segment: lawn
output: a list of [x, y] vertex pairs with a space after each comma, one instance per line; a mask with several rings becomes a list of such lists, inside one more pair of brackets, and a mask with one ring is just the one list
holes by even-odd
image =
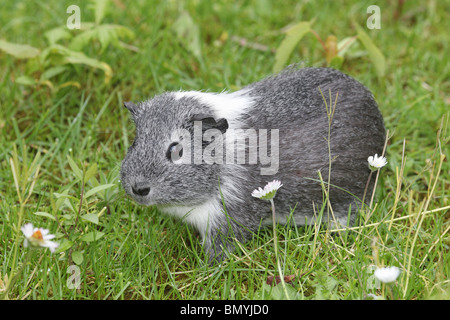
[[[373, 3], [361, 1], [273, 1], [269, 0], [215, 1], [99, 1], [19, 1], [5, 0], [0, 15], [0, 297], [11, 299], [239, 299], [397, 299], [414, 300], [450, 298], [450, 226], [449, 106], [450, 101], [449, 20], [450, 4], [443, 1], [378, 1], [380, 28], [369, 28], [367, 8]], [[379, 105], [389, 134], [386, 152], [388, 164], [380, 170], [372, 206], [361, 213], [356, 225], [349, 230], [308, 227], [277, 227], [278, 256], [275, 252], [272, 228], [263, 229], [220, 265], [210, 266], [205, 262], [199, 236], [192, 228], [153, 209], [140, 206], [127, 197], [119, 181], [120, 163], [133, 140], [134, 127], [122, 102], [144, 100], [165, 91], [188, 90], [233, 91], [276, 72], [278, 67], [294, 63], [304, 66], [333, 66], [352, 76], [371, 89]], [[27, 223], [50, 230], [59, 246], [55, 251], [25, 247], [21, 227]], [[395, 282], [388, 284], [376, 280], [375, 269], [390, 266], [402, 270]], [[279, 274], [277, 256], [287, 285], [269, 283]], [[67, 10], [73, 4], [80, 9], [81, 29], [69, 29], [76, 24], [76, 11]], [[298, 36], [306, 25], [312, 30]]]

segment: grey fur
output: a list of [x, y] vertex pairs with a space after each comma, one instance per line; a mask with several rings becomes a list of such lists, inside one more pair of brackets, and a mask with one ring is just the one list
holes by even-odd
[[[330, 199], [334, 215], [338, 222], [345, 225], [351, 205], [351, 224], [354, 220], [357, 208], [361, 206], [361, 200], [369, 174], [367, 158], [376, 153], [381, 154], [385, 139], [385, 131], [382, 116], [370, 91], [351, 77], [333, 69], [325, 68], [306, 68], [298, 70], [289, 70], [250, 85], [232, 95], [239, 97], [244, 97], [253, 101], [240, 112], [232, 114], [228, 119], [218, 119], [217, 113], [209, 103], [190, 95], [165, 93], [137, 105], [126, 103], [136, 126], [136, 137], [122, 163], [121, 180], [126, 192], [139, 203], [146, 205], [155, 205], [164, 212], [181, 215], [190, 208], [195, 212], [208, 212], [207, 224], [199, 213], [189, 221], [199, 229], [211, 261], [223, 259], [223, 249], [233, 250], [233, 238], [243, 242], [257, 230], [263, 221], [270, 221], [270, 204], [266, 201], [251, 197], [252, 190], [265, 186], [267, 182], [276, 179], [281, 181], [283, 185], [274, 200], [279, 220], [283, 221], [295, 206], [294, 217], [297, 224], [311, 223], [322, 204], [324, 195], [321, 185], [317, 182], [319, 169], [324, 180], [328, 180], [329, 153], [326, 138], [328, 134], [328, 119], [322, 94], [330, 105], [329, 91], [333, 105], [338, 92], [337, 104], [331, 127], [331, 154], [332, 158]], [[198, 115], [207, 116], [212, 127], [217, 123], [221, 124], [221, 131], [232, 128], [279, 129], [279, 170], [274, 176], [261, 175], [261, 164], [174, 164], [167, 157], [167, 149], [172, 142], [171, 137], [176, 129], [186, 129], [192, 131], [193, 121]], [[133, 191], [147, 189], [151, 190], [149, 196], [140, 196]], [[221, 191], [225, 203], [226, 215], [223, 211]], [[373, 190], [370, 185], [368, 194]]]

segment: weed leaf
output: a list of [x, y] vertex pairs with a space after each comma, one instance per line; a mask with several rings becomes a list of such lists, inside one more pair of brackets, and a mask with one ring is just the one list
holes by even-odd
[[385, 75], [386, 63], [385, 57], [380, 50], [374, 43], [368, 35], [364, 31], [360, 26], [356, 25], [357, 30], [358, 38], [364, 46], [368, 52], [369, 56], [373, 63], [378, 77], [381, 78]]
[[310, 30], [310, 26], [311, 26], [310, 22], [299, 22], [288, 30], [285, 37], [276, 51], [275, 59], [275, 63], [273, 67], [273, 72], [275, 73], [281, 71], [285, 65], [289, 57], [298, 43]]
[[112, 187], [116, 185], [114, 184], [103, 184], [105, 185], [100, 185], [91, 189], [85, 193], [85, 198], [87, 198], [96, 193], [98, 193], [98, 192]]
[[65, 239], [63, 239], [59, 244], [59, 245], [55, 252], [58, 253], [64, 252], [65, 251], [69, 249], [73, 246], [73, 242], [69, 240]]
[[92, 242], [98, 240], [104, 236], [104, 233], [99, 231], [92, 231], [94, 232], [89, 232], [80, 237], [81, 242], [82, 241], [88, 242]]
[[202, 55], [200, 41], [200, 35], [199, 28], [192, 18], [187, 12], [183, 12], [174, 23], [172, 27], [181, 43], [185, 46], [187, 50], [191, 52], [199, 61], [202, 61]]
[[90, 213], [86, 214], [80, 217], [84, 220], [98, 225], [99, 222], [98, 215], [93, 213]]
[[68, 161], [70, 166], [72, 170], [72, 171], [78, 179], [80, 181], [84, 180], [83, 179], [83, 173], [82, 171], [70, 156], [67, 156]]
[[106, 8], [107, 6], [108, 0], [95, 0], [94, 2], [93, 0], [95, 17], [95, 22], [97, 25], [100, 24], [106, 12]]
[[42, 212], [38, 211], [39, 212], [35, 212], [34, 215], [46, 217], [56, 221], [56, 218], [52, 215], [46, 212]]
[[83, 261], [83, 253], [80, 251], [73, 251], [72, 254], [72, 260], [75, 264], [80, 265]]
[[19, 44], [8, 42], [4, 40], [0, 40], [0, 49], [13, 56], [18, 59], [25, 59], [37, 57], [40, 53], [40, 50], [36, 48], [29, 45]]

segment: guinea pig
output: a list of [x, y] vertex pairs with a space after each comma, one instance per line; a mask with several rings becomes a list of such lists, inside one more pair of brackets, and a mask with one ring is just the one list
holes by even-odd
[[[221, 261], [225, 256], [225, 251], [233, 250], [236, 241], [244, 242], [262, 226], [272, 224], [271, 203], [251, 196], [253, 190], [265, 186], [270, 180], [279, 180], [282, 184], [274, 199], [278, 224], [293, 220], [297, 225], [316, 224], [319, 211], [327, 194], [330, 203], [333, 223], [344, 227], [353, 224], [357, 211], [361, 208], [363, 195], [370, 172], [367, 161], [370, 155], [382, 153], [385, 139], [385, 130], [382, 116], [371, 92], [352, 77], [330, 68], [304, 68], [285, 71], [249, 85], [238, 91], [216, 93], [200, 91], [181, 91], [161, 93], [150, 100], [139, 103], [125, 102], [136, 128], [135, 138], [121, 165], [121, 182], [127, 194], [138, 203], [147, 206], [156, 206], [159, 211], [182, 219], [196, 228], [202, 237], [205, 251], [210, 262]], [[373, 184], [368, 185], [367, 194], [373, 190]], [[319, 180], [319, 170], [323, 180]]]

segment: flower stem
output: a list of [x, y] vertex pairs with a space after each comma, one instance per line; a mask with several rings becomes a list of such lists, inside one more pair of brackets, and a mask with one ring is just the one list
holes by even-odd
[[278, 271], [280, 276], [280, 280], [287, 300], [290, 300], [285, 283], [283, 274], [279, 260], [278, 255], [278, 246], [277, 242], [276, 225], [276, 220], [275, 207], [273, 199], [270, 199], [271, 204], [272, 208], [273, 228], [274, 246], [275, 256], [277, 263]]
[[369, 177], [366, 184], [363, 196], [362, 203], [362, 207], [366, 206], [365, 205], [365, 199], [368, 188], [372, 175], [373, 171], [371, 169], [369, 176]]

